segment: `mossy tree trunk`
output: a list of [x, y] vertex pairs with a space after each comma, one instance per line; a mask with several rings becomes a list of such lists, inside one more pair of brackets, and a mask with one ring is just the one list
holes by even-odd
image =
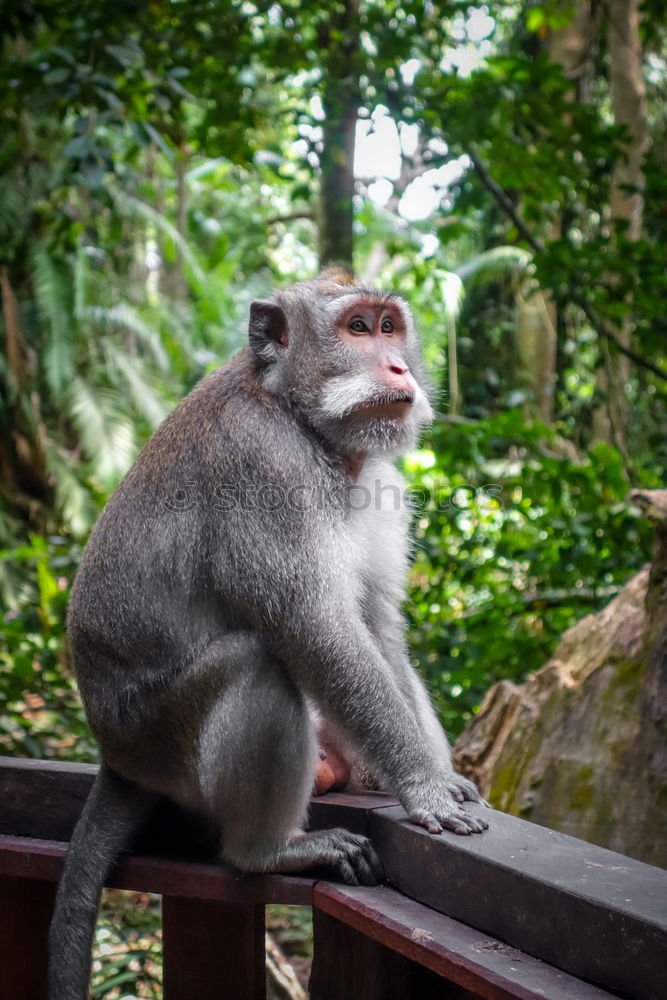
[[506, 811], [640, 859], [667, 868], [667, 557], [667, 490], [635, 491], [631, 496], [657, 528], [654, 563], [637, 574], [605, 609], [582, 620], [565, 633], [551, 660], [520, 687], [504, 680], [489, 690], [479, 713], [455, 745], [455, 757], [461, 772], [475, 778], [493, 805]]

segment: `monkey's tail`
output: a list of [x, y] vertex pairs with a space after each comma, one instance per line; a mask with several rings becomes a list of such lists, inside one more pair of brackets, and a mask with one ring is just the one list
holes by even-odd
[[100, 768], [73, 834], [56, 897], [55, 907], [49, 935], [49, 979], [48, 1000], [87, 1000], [90, 974], [92, 943], [100, 894], [109, 870], [132, 836], [143, 824], [157, 801], [154, 795], [118, 775], [103, 763]]

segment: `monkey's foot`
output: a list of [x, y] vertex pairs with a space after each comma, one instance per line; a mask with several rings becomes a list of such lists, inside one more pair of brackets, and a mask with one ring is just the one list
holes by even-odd
[[369, 839], [341, 828], [314, 832], [305, 835], [303, 839], [292, 842], [297, 848], [300, 843], [304, 849], [304, 856], [312, 854], [312, 864], [320, 864], [332, 868], [345, 883], [352, 885], [374, 886], [384, 881], [386, 877], [380, 861]]

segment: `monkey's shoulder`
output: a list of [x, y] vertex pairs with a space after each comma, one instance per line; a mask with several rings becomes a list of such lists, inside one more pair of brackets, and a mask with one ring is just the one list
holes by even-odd
[[274, 397], [264, 389], [254, 369], [247, 351], [241, 351], [226, 364], [207, 375], [171, 413], [146, 445], [128, 478], [128, 485], [137, 480], [141, 489], [151, 493], [182, 480], [208, 486], [251, 480], [256, 483], [291, 485], [295, 482], [308, 482], [314, 475], [326, 473], [329, 466], [316, 441], [294, 418], [283, 401]]

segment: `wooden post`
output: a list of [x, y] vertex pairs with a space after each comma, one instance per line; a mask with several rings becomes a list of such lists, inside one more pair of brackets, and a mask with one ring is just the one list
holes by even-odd
[[54, 904], [56, 884], [52, 882], [8, 876], [1, 876], [0, 884], [0, 1000], [44, 1000], [47, 996], [47, 949], [48, 931]]
[[401, 956], [314, 907], [313, 912], [314, 951], [309, 990], [311, 1000], [349, 1000], [354, 997], [370, 1000], [410, 1000], [408, 962]]
[[210, 900], [162, 896], [164, 1000], [265, 1000], [266, 991], [264, 905], [227, 903]]

